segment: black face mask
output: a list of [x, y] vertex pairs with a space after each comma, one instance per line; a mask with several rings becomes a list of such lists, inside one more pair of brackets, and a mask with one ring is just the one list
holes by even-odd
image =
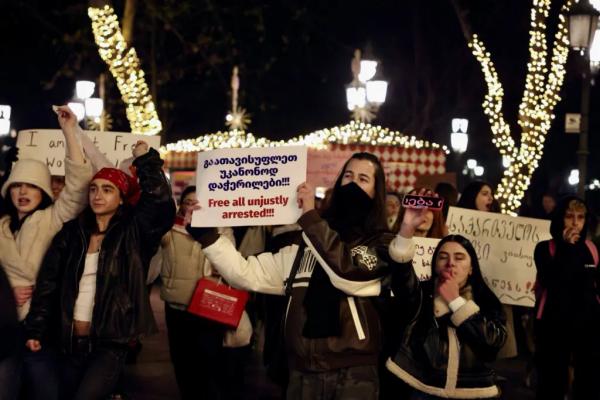
[[336, 189], [333, 200], [330, 206], [326, 217], [331, 227], [341, 235], [343, 239], [352, 239], [355, 234], [361, 235], [367, 217], [373, 208], [374, 201], [368, 194], [355, 183], [351, 182]]

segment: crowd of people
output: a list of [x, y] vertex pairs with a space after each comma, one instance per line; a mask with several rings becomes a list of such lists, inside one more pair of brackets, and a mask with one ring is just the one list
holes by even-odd
[[[358, 152], [347, 160], [324, 200], [315, 199], [315, 187], [303, 182], [295, 193], [301, 216], [294, 225], [238, 228], [192, 228], [191, 214], [199, 207], [195, 186], [185, 188], [176, 206], [157, 151], [141, 141], [134, 146], [131, 168], [110, 168], [94, 146], [85, 141], [74, 114], [66, 107], [58, 108], [58, 118], [66, 143], [65, 178], [53, 177], [44, 163], [27, 159], [15, 160], [2, 178], [0, 230], [0, 399], [114, 399], [129, 352], [157, 330], [149, 300], [149, 286], [159, 274], [160, 294], [164, 304], [171, 360], [182, 399], [243, 399], [244, 367], [248, 359], [251, 330], [232, 329], [187, 311], [199, 279], [220, 281], [255, 294], [248, 311], [264, 339], [263, 358], [270, 378], [280, 386], [283, 399], [374, 399], [501, 398], [502, 386], [492, 366], [496, 359], [514, 357], [522, 347], [535, 355], [530, 373], [537, 399], [600, 399], [600, 386], [594, 382], [600, 371], [600, 296], [597, 251], [590, 226], [593, 216], [583, 200], [573, 196], [558, 200], [546, 195], [539, 217], [551, 219], [551, 240], [538, 242], [534, 256], [537, 272], [535, 309], [503, 305], [485, 282], [475, 248], [466, 237], [449, 233], [445, 222], [450, 205], [485, 212], [500, 212], [490, 183], [470, 182], [460, 195], [453, 185], [441, 182], [436, 188], [414, 188], [408, 194], [443, 197], [444, 209], [402, 207], [402, 194], [386, 191], [385, 172], [376, 155]], [[431, 259], [431, 279], [420, 282], [412, 268], [416, 236], [440, 239]]]

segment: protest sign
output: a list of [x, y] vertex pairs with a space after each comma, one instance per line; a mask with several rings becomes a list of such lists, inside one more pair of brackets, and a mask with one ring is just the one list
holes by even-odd
[[551, 238], [549, 230], [550, 221], [523, 217], [513, 217], [503, 214], [478, 211], [451, 207], [448, 214], [447, 223], [450, 233], [463, 235], [471, 241], [477, 253], [482, 273], [486, 282], [498, 297], [502, 303], [532, 307], [535, 303], [535, 296], [533, 291], [536, 275], [536, 269], [533, 258], [534, 250], [537, 243]]
[[[19, 159], [35, 159], [46, 163], [52, 175], [64, 175], [64, 164], [66, 143], [62, 131], [58, 129], [42, 129], [38, 130], [23, 130], [18, 132], [17, 143], [19, 150]], [[143, 140], [151, 147], [158, 149], [160, 146], [160, 136], [136, 135], [130, 133], [118, 132], [84, 131], [90, 139], [115, 167], [118, 167], [120, 162], [128, 158], [132, 158], [132, 149], [138, 140]]]
[[193, 213], [192, 226], [199, 227], [274, 225], [295, 223], [301, 214], [301, 209], [298, 209], [296, 191], [298, 186], [306, 180], [307, 148], [300, 146], [281, 146], [283, 147], [239, 149], [220, 149], [198, 153], [197, 180], [197, 195], [201, 209]]
[[412, 264], [419, 281], [426, 281], [431, 278], [432, 256], [440, 240], [440, 239], [416, 237], [412, 237], [415, 243], [415, 253], [412, 260]]

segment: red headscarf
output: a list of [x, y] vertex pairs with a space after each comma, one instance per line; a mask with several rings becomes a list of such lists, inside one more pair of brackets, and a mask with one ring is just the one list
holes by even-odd
[[104, 179], [114, 184], [120, 191], [125, 201], [133, 205], [137, 204], [140, 196], [140, 188], [134, 171], [131, 172], [135, 174], [133, 177], [128, 175], [120, 169], [112, 168], [103, 168], [96, 173], [92, 179], [92, 181], [96, 179]]

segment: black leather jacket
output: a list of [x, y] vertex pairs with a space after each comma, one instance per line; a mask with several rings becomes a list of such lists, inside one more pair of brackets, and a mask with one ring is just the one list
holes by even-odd
[[[400, 269], [392, 274], [392, 288], [402, 287], [405, 295], [404, 306], [414, 309], [414, 317], [405, 329], [396, 351], [386, 364], [389, 371], [419, 391], [444, 398], [489, 398], [498, 396], [499, 390], [495, 384], [494, 371], [485, 364], [493, 361], [506, 339], [505, 319], [500, 304], [490, 306], [476, 303], [477, 299], [471, 299], [470, 288], [460, 294], [468, 301], [463, 306], [453, 313], [442, 299], [433, 299], [430, 283], [420, 284], [407, 291], [405, 279], [400, 273]], [[405, 264], [404, 268], [412, 268], [411, 264]]]
[[[145, 283], [150, 259], [157, 250], [161, 237], [173, 226], [175, 206], [171, 196], [170, 186], [161, 169], [162, 161], [154, 148], [134, 161], [142, 193], [138, 204], [126, 215], [114, 216], [111, 220], [101, 247], [98, 262], [95, 299], [92, 320], [91, 335], [94, 340], [124, 343], [134, 338], [156, 332], [156, 324], [154, 320]], [[27, 338], [43, 341], [55, 341], [66, 352], [71, 351], [73, 312], [91, 234], [84, 223], [84, 213], [80, 217], [67, 223], [55, 237], [45, 257], [38, 276], [30, 311], [25, 321]]]

